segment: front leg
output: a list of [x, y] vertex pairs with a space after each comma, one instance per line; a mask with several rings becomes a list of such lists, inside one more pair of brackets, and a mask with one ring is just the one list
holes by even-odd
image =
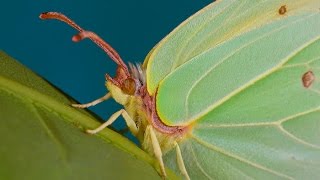
[[152, 145], [154, 154], [158, 161], [160, 165], [161, 173], [161, 174], [163, 177], [165, 179], [167, 175], [166, 174], [164, 163], [163, 164], [162, 152], [159, 142], [156, 136], [152, 126], [149, 125], [148, 127], [147, 125], [146, 132], [147, 130], [146, 134], [148, 134], [149, 132], [150, 136]]
[[111, 93], [108, 93], [102, 97], [99, 98], [91, 102], [84, 104], [72, 104], [73, 107], [82, 108], [87, 108], [92, 106], [96, 106], [95, 105], [100, 103], [110, 98], [111, 97]]
[[190, 180], [190, 178], [185, 167], [184, 161], [183, 160], [181, 151], [179, 146], [177, 142], [175, 142], [176, 151], [177, 161], [178, 166], [182, 174], [186, 179], [186, 180]]
[[116, 112], [112, 115], [111, 116], [105, 123], [101, 124], [98, 128], [91, 130], [89, 129], [85, 131], [90, 134], [95, 134], [99, 132], [105, 128], [110, 125], [116, 120], [117, 120], [120, 115], [122, 115], [128, 127], [134, 136], [135, 135], [138, 133], [138, 130], [135, 123], [132, 119], [124, 109], [122, 109]]

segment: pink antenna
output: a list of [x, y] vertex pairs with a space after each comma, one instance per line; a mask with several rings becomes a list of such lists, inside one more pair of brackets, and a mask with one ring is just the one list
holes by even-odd
[[73, 21], [64, 15], [60, 13], [56, 12], [46, 12], [39, 15], [40, 19], [56, 19], [62, 21], [66, 23], [80, 32], [79, 34], [73, 36], [72, 39], [74, 42], [78, 42], [86, 38], [90, 39], [108, 54], [109, 57], [118, 65], [123, 69], [127, 76], [130, 76], [128, 69], [126, 65], [123, 61], [118, 53], [106, 42], [96, 34], [92, 32], [84, 30]]

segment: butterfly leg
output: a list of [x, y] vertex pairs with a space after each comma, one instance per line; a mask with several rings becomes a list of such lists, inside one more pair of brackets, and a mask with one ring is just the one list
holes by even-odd
[[179, 146], [177, 142], [175, 142], [176, 152], [178, 166], [181, 172], [186, 179], [186, 180], [190, 180], [190, 178], [186, 169], [185, 166], [182, 156], [182, 154]]
[[154, 154], [158, 161], [160, 165], [161, 173], [164, 179], [165, 177], [166, 179], [166, 173], [164, 164], [162, 156], [162, 150], [161, 150], [159, 142], [152, 127], [152, 126], [148, 125], [146, 131], [149, 132], [149, 133], [151, 140], [152, 145]]
[[133, 135], [136, 135], [138, 131], [138, 130], [135, 123], [132, 119], [124, 109], [122, 109], [116, 112], [112, 115], [110, 117], [105, 123], [101, 124], [98, 128], [91, 130], [89, 129], [85, 131], [90, 134], [95, 134], [99, 132], [105, 128], [110, 125], [116, 120], [117, 120], [120, 115], [122, 115], [126, 123]]
[[84, 104], [72, 104], [73, 107], [82, 108], [87, 108], [92, 106], [96, 106], [95, 105], [100, 103], [110, 98], [112, 96], [110, 95], [112, 94], [108, 93], [102, 97], [100, 97], [100, 98], [88, 103]]

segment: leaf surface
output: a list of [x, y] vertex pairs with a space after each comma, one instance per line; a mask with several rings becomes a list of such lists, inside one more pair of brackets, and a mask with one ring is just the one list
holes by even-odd
[[[157, 166], [154, 159], [141, 150], [128, 140], [113, 131], [106, 128], [98, 135], [90, 135], [83, 133], [84, 129], [97, 127], [100, 123], [88, 112], [70, 107], [71, 101], [58, 90], [26, 68], [21, 65], [4, 53], [0, 51], [0, 139], [1, 143], [0, 150], [0, 179], [54, 179], [156, 179], [160, 179], [158, 174], [151, 165]], [[173, 179], [176, 177], [169, 171], [169, 177]]]

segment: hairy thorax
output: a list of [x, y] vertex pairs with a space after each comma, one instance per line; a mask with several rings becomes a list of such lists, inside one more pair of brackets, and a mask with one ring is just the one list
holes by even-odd
[[[148, 126], [152, 126], [157, 137], [161, 148], [164, 154], [173, 148], [174, 148], [174, 142], [178, 142], [182, 140], [184, 136], [186, 136], [188, 129], [187, 127], [179, 126], [169, 126], [163, 123], [158, 116], [156, 111], [155, 102], [155, 98], [149, 95], [146, 89], [145, 85], [140, 86], [133, 95], [129, 95], [124, 92], [118, 86], [114, 85], [111, 81], [107, 81], [106, 85], [111, 94], [115, 101], [124, 106], [124, 108], [134, 122], [138, 130], [139, 131], [135, 135], [140, 142], [143, 149], [150, 153], [154, 152], [153, 151], [151, 143], [150, 134], [146, 130]], [[129, 126], [130, 131], [132, 131]]]

